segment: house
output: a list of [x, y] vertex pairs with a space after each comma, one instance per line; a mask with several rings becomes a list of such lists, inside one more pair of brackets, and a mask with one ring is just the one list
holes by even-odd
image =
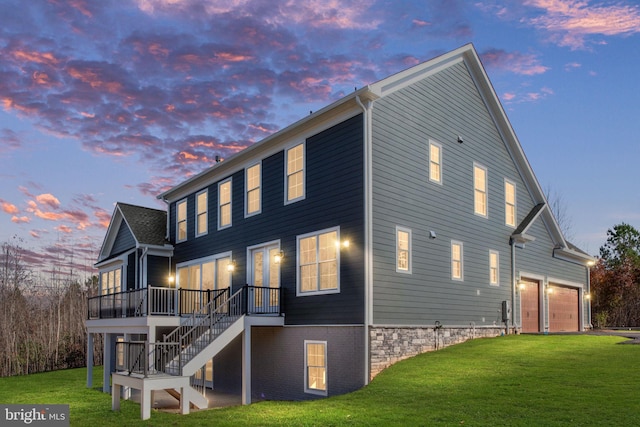
[[167, 204], [167, 212], [118, 203], [98, 259], [102, 294], [89, 300], [89, 367], [94, 334], [104, 334], [104, 390], [112, 392], [114, 409], [126, 388], [142, 390], [142, 418], [149, 418], [151, 392], [169, 388], [181, 401], [182, 412], [189, 412], [189, 405], [205, 406], [200, 393], [203, 386], [241, 395], [244, 403], [262, 399], [303, 400], [346, 393], [364, 387], [376, 374], [398, 360], [469, 339], [521, 332], [579, 331], [590, 328], [588, 263], [593, 259], [565, 240], [472, 44], [458, 49], [364, 87], [179, 184], [159, 196]]

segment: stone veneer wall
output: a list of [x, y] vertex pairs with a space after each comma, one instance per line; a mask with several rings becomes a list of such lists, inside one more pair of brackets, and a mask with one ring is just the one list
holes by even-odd
[[437, 330], [432, 327], [391, 327], [373, 326], [369, 328], [370, 342], [370, 380], [384, 369], [397, 362], [424, 352], [433, 351], [474, 338], [495, 337], [505, 333], [505, 327], [443, 327]]

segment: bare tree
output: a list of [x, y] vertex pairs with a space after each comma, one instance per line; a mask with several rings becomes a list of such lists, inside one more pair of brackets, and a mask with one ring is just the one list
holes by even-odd
[[[0, 376], [19, 375], [81, 366], [85, 365], [87, 340], [84, 325], [87, 313], [87, 294], [97, 286], [97, 276], [91, 276], [82, 283], [76, 279], [72, 269], [66, 278], [61, 273], [62, 266], [69, 265], [61, 256], [52, 268], [53, 274], [47, 279], [34, 275], [23, 260], [23, 250], [20, 245], [21, 241], [15, 238], [0, 245]], [[94, 364], [101, 365], [102, 341], [95, 339]]]
[[544, 192], [549, 206], [565, 238], [570, 241], [574, 239], [573, 227], [573, 223], [571, 218], [567, 212], [566, 204], [561, 194], [550, 185], [546, 185]]

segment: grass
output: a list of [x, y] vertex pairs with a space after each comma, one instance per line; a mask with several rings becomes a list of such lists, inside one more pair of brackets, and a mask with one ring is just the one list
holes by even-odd
[[110, 395], [101, 392], [101, 368], [95, 368], [93, 389], [85, 389], [86, 369], [78, 369], [0, 379], [0, 403], [50, 404], [61, 403], [70, 404], [71, 426], [120, 426], [137, 425], [160, 426], [236, 426], [240, 425], [271, 426], [416, 426], [447, 425], [484, 426], [567, 426], [636, 425], [640, 419], [640, 345], [618, 345], [624, 338], [600, 336], [528, 336], [520, 335], [476, 340], [412, 358], [396, 364], [383, 372], [368, 386], [351, 394], [307, 402], [262, 402], [252, 405], [195, 412], [186, 416], [152, 410], [151, 420], [141, 421], [139, 405], [123, 400], [119, 413], [111, 411]]

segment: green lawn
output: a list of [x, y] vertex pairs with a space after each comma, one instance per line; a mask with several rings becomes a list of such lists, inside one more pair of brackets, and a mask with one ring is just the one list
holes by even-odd
[[111, 411], [110, 395], [100, 392], [101, 368], [94, 371], [95, 388], [90, 390], [85, 388], [86, 369], [80, 369], [0, 379], [0, 403], [70, 403], [71, 425], [95, 427], [137, 425], [162, 426], [192, 426], [201, 425], [224, 426], [252, 425], [261, 426], [331, 426], [342, 425], [421, 426], [442, 425], [495, 426], [533, 425], [537, 426], [634, 425], [640, 424], [640, 345], [618, 345], [624, 338], [596, 336], [528, 336], [521, 335], [476, 340], [419, 356], [396, 364], [379, 375], [369, 386], [348, 395], [306, 402], [263, 402], [247, 406], [195, 412], [185, 416], [152, 410], [151, 420], [141, 421], [139, 405], [123, 401], [120, 412]]

